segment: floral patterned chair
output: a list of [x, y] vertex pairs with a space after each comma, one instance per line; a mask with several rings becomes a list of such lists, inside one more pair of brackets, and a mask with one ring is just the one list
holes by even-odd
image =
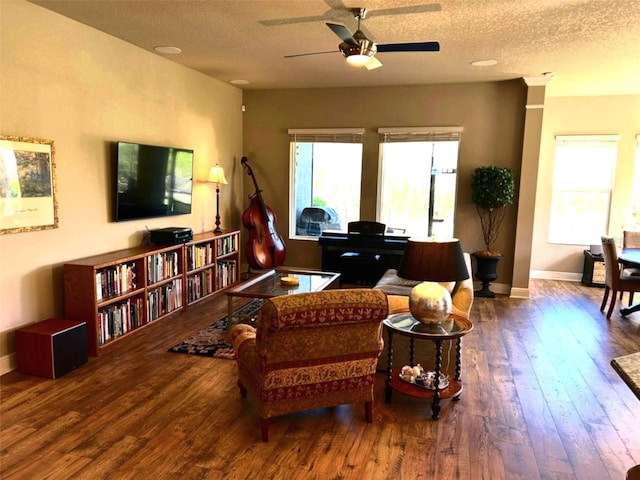
[[261, 418], [262, 440], [268, 442], [268, 426], [270, 417], [314, 409], [364, 401], [366, 422], [372, 422], [374, 397], [373, 388], [377, 361], [382, 349], [381, 323], [388, 315], [387, 297], [382, 291], [370, 289], [343, 289], [281, 296], [266, 300], [259, 314], [257, 328], [243, 324], [234, 325], [229, 334], [236, 354], [240, 392], [244, 398], [248, 392]]

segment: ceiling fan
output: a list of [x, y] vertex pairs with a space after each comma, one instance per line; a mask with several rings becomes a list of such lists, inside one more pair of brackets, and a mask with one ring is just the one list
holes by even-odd
[[[258, 21], [261, 25], [269, 27], [292, 24], [296, 24], [320, 21], [338, 21], [344, 18], [348, 18], [353, 9], [346, 6], [342, 0], [323, 0], [331, 8], [320, 15], [313, 15], [300, 17], [280, 18], [264, 20]], [[368, 10], [368, 18], [378, 16], [415, 14], [419, 13], [436, 12], [441, 11], [442, 7], [438, 2], [418, 5], [384, 8]]]
[[[391, 52], [436, 52], [440, 50], [440, 44], [434, 41], [428, 42], [401, 43], [389, 44], [377, 44], [368, 38], [361, 29], [360, 22], [366, 18], [367, 12], [367, 8], [354, 8], [350, 10], [359, 23], [356, 32], [352, 34], [344, 25], [326, 22], [326, 24], [342, 41], [338, 48], [350, 65], [357, 66], [363, 66], [369, 70], [381, 67], [382, 63], [375, 57], [376, 53]], [[285, 55], [285, 58], [291, 58], [303, 56], [331, 53], [335, 53], [335, 50], [331, 51], [318, 52], [290, 55]]]

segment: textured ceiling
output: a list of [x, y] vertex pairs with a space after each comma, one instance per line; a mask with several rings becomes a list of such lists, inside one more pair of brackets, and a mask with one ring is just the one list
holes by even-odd
[[[250, 82], [245, 89], [385, 86], [504, 80], [553, 73], [553, 78], [546, 88], [548, 96], [640, 94], [640, 0], [442, 0], [436, 3], [423, 0], [58, 0], [30, 0], [39, 5], [153, 52], [153, 46], [168, 45], [182, 48], [183, 54], [163, 56], [225, 82], [240, 78]], [[356, 22], [348, 8], [365, 7], [372, 13], [363, 23], [363, 30], [379, 43], [439, 41], [442, 51], [425, 53], [377, 53], [383, 67], [373, 70], [349, 66], [337, 49], [340, 39], [325, 25], [325, 21], [342, 23], [355, 32]], [[497, 65], [483, 68], [470, 66], [470, 61], [496, 59]], [[384, 14], [380, 10], [406, 7], [411, 13]], [[336, 52], [285, 59], [285, 55], [329, 51]]]

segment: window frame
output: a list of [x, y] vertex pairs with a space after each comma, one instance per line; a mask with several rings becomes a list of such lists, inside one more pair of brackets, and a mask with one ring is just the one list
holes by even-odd
[[[553, 170], [547, 242], [553, 245], [587, 245], [599, 243], [601, 234], [608, 231], [610, 223], [613, 192], [615, 185], [615, 177], [619, 152], [620, 135], [592, 134], [577, 134], [575, 135], [557, 135], [555, 138]], [[574, 144], [583, 144], [586, 148], [589, 143], [598, 144], [604, 147], [609, 146], [615, 147], [615, 153], [611, 162], [609, 175], [610, 181], [607, 188], [601, 187], [562, 188], [557, 186], [558, 152], [560, 146]], [[554, 225], [554, 212], [558, 195], [567, 193], [577, 195], [606, 195], [606, 207], [603, 212], [604, 218], [592, 219], [588, 224], [602, 226], [590, 234], [586, 233], [590, 238], [574, 237], [558, 230]], [[558, 222], [563, 223], [561, 217]], [[592, 176], [589, 178], [598, 178]], [[579, 164], [576, 168], [580, 168]]]
[[[376, 208], [376, 219], [381, 222], [382, 214], [382, 208], [384, 180], [384, 170], [383, 166], [384, 158], [384, 143], [399, 143], [422, 142], [458, 141], [458, 147], [455, 172], [456, 176], [455, 184], [454, 205], [452, 215], [452, 236], [455, 229], [455, 223], [457, 196], [459, 180], [458, 172], [459, 168], [460, 150], [464, 128], [461, 126], [446, 126], [430, 127], [425, 126], [421, 127], [384, 127], [378, 128], [379, 144]], [[432, 235], [433, 222], [429, 222], [427, 235]], [[431, 208], [431, 201], [430, 204], [428, 208]]]
[[[310, 129], [289, 129], [288, 133], [290, 137], [289, 164], [289, 238], [297, 240], [308, 240], [317, 241], [319, 236], [303, 235], [298, 234], [297, 230], [296, 193], [296, 143], [349, 143], [360, 144], [361, 148], [360, 162], [362, 174], [364, 147], [364, 128], [312, 128]], [[361, 187], [358, 192], [360, 203], [362, 200]], [[343, 229], [346, 231], [346, 224]]]

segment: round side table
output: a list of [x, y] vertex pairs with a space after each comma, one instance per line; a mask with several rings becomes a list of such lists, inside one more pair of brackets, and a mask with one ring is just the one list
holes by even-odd
[[[473, 324], [466, 318], [452, 314], [444, 322], [437, 324], [424, 324], [415, 319], [409, 312], [393, 314], [383, 321], [384, 327], [387, 331], [389, 341], [387, 363], [387, 376], [385, 388], [385, 403], [390, 403], [393, 390], [414, 397], [431, 400], [432, 414], [432, 419], [438, 419], [440, 410], [440, 400], [451, 398], [458, 401], [462, 392], [461, 369], [461, 338], [473, 329]], [[393, 338], [395, 334], [409, 337], [409, 365], [414, 366], [414, 341], [432, 341], [435, 345], [435, 364], [433, 368], [435, 378], [439, 380], [441, 374], [445, 375], [448, 381], [444, 387], [440, 388], [440, 382], [436, 381], [433, 386], [429, 388], [411, 383], [402, 379], [400, 367], [393, 367]], [[456, 350], [454, 375], [442, 371], [442, 342], [446, 340], [455, 340]]]

